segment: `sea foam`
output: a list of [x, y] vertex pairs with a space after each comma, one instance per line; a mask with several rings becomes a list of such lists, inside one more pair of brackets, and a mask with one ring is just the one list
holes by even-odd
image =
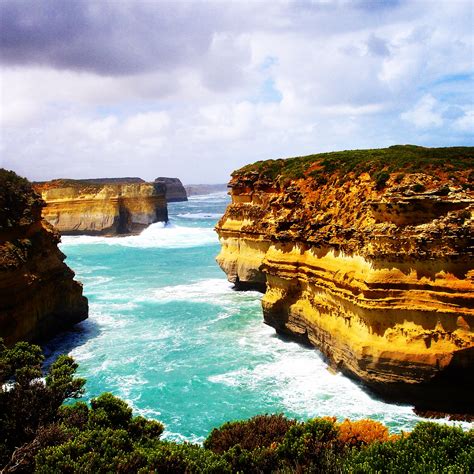
[[85, 236], [87, 235], [75, 236], [63, 236], [61, 246], [65, 248], [69, 246], [78, 245], [92, 245], [96, 244], [140, 248], [186, 248], [216, 244], [218, 240], [217, 236], [213, 229], [208, 227], [192, 227], [178, 226], [170, 223], [166, 224], [161, 222], [150, 225], [138, 235], [119, 237]]

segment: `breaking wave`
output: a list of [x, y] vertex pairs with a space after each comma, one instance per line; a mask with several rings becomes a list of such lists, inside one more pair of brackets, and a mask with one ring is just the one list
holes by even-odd
[[192, 227], [178, 226], [170, 223], [166, 224], [159, 222], [151, 225], [138, 235], [119, 237], [85, 236], [63, 236], [61, 245], [64, 247], [79, 245], [95, 245], [99, 244], [103, 245], [142, 248], [186, 248], [216, 244], [218, 240], [217, 236], [213, 229], [208, 227]]

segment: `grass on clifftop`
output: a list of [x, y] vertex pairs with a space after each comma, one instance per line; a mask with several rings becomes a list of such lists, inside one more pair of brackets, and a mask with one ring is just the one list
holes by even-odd
[[395, 145], [388, 148], [360, 150], [350, 150], [326, 153], [283, 159], [259, 161], [243, 167], [231, 175], [235, 177], [244, 175], [250, 172], [257, 172], [260, 177], [274, 179], [278, 177], [290, 179], [297, 179], [308, 177], [319, 179], [327, 175], [337, 173], [342, 177], [350, 173], [357, 175], [366, 172], [375, 177], [381, 173], [389, 173], [400, 172], [411, 173], [420, 172], [429, 173], [438, 170], [449, 172], [472, 169], [474, 164], [474, 147], [427, 148], [413, 145]]
[[28, 180], [17, 175], [16, 173], [0, 168], [0, 230], [10, 228], [19, 225], [26, 225], [32, 223], [34, 219], [34, 210], [43, 205], [39, 195], [33, 191], [31, 184]]

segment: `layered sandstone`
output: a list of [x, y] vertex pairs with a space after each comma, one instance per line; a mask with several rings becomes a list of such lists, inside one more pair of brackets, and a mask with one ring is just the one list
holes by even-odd
[[160, 177], [155, 179], [155, 183], [161, 184], [165, 189], [165, 191], [167, 202], [178, 202], [187, 201], [187, 192], [179, 178]]
[[82, 294], [82, 285], [73, 279], [75, 274], [64, 262], [65, 257], [58, 248], [60, 237], [58, 232], [41, 217], [41, 210], [44, 204], [39, 195], [32, 190], [31, 185], [11, 172], [0, 170], [0, 335], [8, 346], [19, 340], [38, 340], [53, 334], [87, 318], [88, 312], [88, 301]]
[[55, 180], [43, 183], [36, 183], [35, 188], [42, 196], [47, 205], [43, 210], [43, 217], [60, 231], [64, 235], [75, 235], [79, 234], [94, 235], [105, 235], [134, 234], [139, 233], [150, 224], [161, 221], [166, 222], [168, 218], [164, 185], [156, 183], [147, 183], [139, 178], [119, 178], [113, 179], [79, 180]]
[[429, 149], [410, 146], [396, 146], [388, 149], [332, 153], [292, 159], [256, 163], [235, 172], [230, 182], [232, 201], [216, 227], [223, 248], [216, 260], [237, 288], [257, 288], [265, 291], [262, 303], [265, 322], [280, 332], [292, 335], [319, 348], [334, 367], [361, 380], [369, 387], [386, 398], [412, 403], [423, 409], [469, 413], [474, 413], [474, 280], [472, 234], [474, 148]]

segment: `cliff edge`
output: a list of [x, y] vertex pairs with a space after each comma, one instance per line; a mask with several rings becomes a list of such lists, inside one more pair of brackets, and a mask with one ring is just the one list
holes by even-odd
[[217, 262], [239, 289], [256, 288], [265, 292], [262, 303], [265, 322], [280, 332], [289, 334], [320, 349], [332, 366], [358, 379], [384, 398], [414, 404], [420, 409], [459, 413], [474, 413], [472, 398], [474, 386], [474, 275], [473, 263], [474, 147], [426, 148], [406, 145], [383, 149], [336, 152], [289, 159], [258, 162], [234, 172], [230, 182], [232, 201], [216, 227], [222, 247]]
[[87, 318], [88, 312], [88, 301], [82, 294], [82, 285], [73, 279], [75, 273], [63, 262], [65, 257], [58, 248], [60, 237], [58, 232], [41, 217], [41, 210], [44, 204], [39, 195], [35, 193], [27, 180], [19, 177], [13, 172], [0, 169], [0, 337], [4, 338], [6, 344], [10, 345], [20, 340], [35, 340], [47, 337]]
[[152, 223], [168, 220], [167, 205], [164, 186], [157, 183], [147, 183], [139, 178], [105, 178], [101, 179], [80, 180], [60, 179], [34, 184], [35, 190], [43, 196], [46, 206], [43, 210], [43, 217], [65, 235], [103, 235], [107, 236], [125, 234], [137, 234]]

